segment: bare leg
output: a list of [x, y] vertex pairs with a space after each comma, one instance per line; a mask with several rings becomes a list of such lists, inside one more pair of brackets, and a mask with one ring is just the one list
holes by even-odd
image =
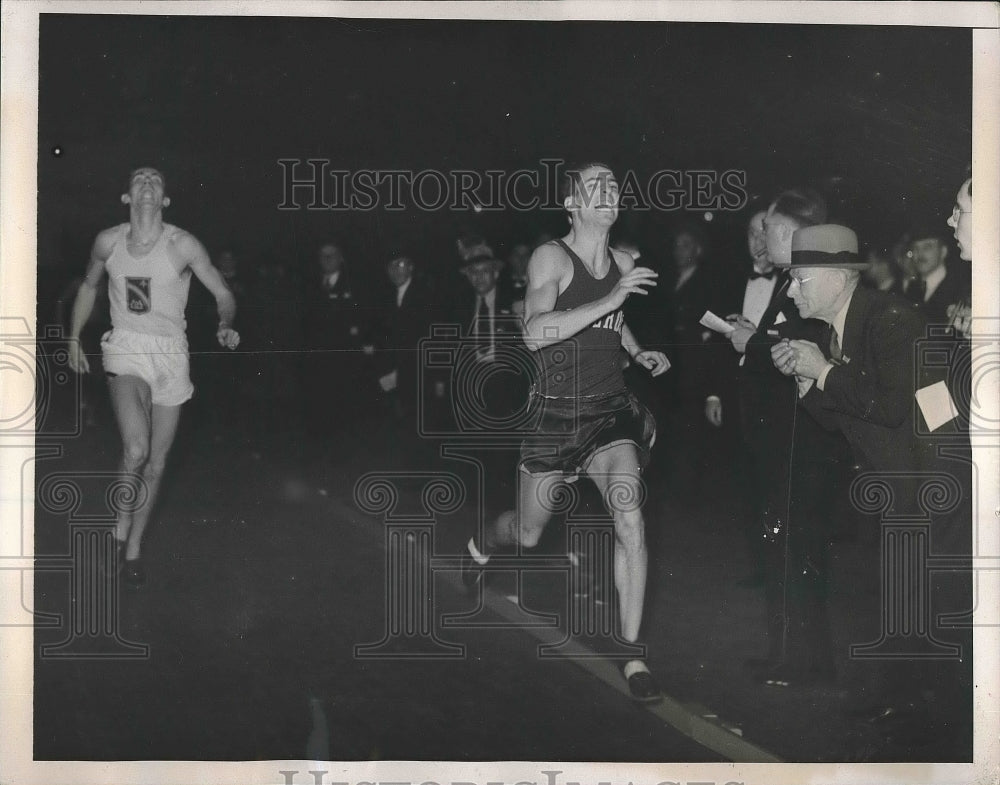
[[606, 506], [614, 521], [616, 541], [615, 556], [615, 582], [618, 592], [621, 632], [626, 641], [635, 642], [638, 638], [642, 620], [648, 565], [648, 555], [644, 533], [644, 521], [640, 506], [643, 497], [638, 456], [634, 445], [627, 443], [604, 450], [596, 455], [588, 468], [588, 474], [600, 490]]
[[[141, 474], [149, 457], [151, 424], [151, 390], [145, 382], [134, 376], [115, 376], [108, 379], [112, 406], [121, 436], [123, 451], [120, 467], [124, 480], [134, 486], [138, 485], [135, 476]], [[120, 543], [128, 539], [133, 520], [132, 511], [122, 511], [118, 516], [116, 537]], [[135, 487], [135, 498], [141, 498], [142, 489]]]
[[552, 501], [556, 487], [564, 481], [561, 474], [551, 474], [536, 478], [518, 471], [518, 510], [510, 510], [500, 514], [495, 522], [485, 532], [485, 546], [488, 552], [498, 547], [517, 545], [534, 548], [552, 515]]
[[132, 560], [140, 558], [141, 540], [152, 510], [157, 499], [161, 480], [167, 457], [176, 435], [182, 406], [162, 406], [153, 404], [151, 416], [151, 430], [149, 454], [142, 475], [146, 485], [148, 495], [145, 504], [134, 513], [127, 546], [126, 559]]

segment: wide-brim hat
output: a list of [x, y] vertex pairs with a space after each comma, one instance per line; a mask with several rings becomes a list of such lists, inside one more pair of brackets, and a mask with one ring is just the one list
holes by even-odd
[[809, 227], [805, 227], [795, 231], [792, 237], [791, 260], [790, 268], [817, 267], [858, 270], [868, 269], [869, 264], [859, 258], [857, 234], [848, 227], [832, 224], [825, 224]]

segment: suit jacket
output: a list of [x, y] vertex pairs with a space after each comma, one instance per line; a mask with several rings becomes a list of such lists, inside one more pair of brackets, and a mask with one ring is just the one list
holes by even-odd
[[[503, 338], [513, 332], [519, 334], [518, 320], [513, 314], [512, 308], [513, 304], [512, 293], [509, 289], [501, 289], [498, 285], [494, 305], [493, 322], [494, 338]], [[449, 314], [448, 321], [458, 325], [460, 329], [460, 335], [464, 337], [471, 337], [473, 333], [475, 315], [478, 297], [471, 288], [456, 301]]]
[[[741, 364], [741, 356], [735, 353], [729, 340], [723, 336], [713, 337], [709, 344], [708, 354], [712, 354], [705, 377], [704, 396], [717, 395], [723, 402], [723, 412], [739, 411], [739, 388], [741, 372], [745, 361]], [[789, 304], [794, 311], [794, 305], [782, 300], [785, 295], [783, 284], [788, 275], [779, 271], [773, 287], [767, 308], [761, 318], [759, 329], [771, 329], [775, 320], [783, 305], [787, 311]], [[746, 275], [738, 279], [737, 283], [729, 287], [725, 300], [719, 300], [722, 307], [714, 311], [717, 315], [724, 317], [731, 313], [741, 313], [747, 283], [749, 279]], [[787, 315], [781, 319], [788, 319]]]
[[744, 362], [739, 375], [740, 414], [744, 438], [756, 459], [769, 466], [784, 467], [794, 446], [798, 460], [822, 461], [841, 458], [845, 449], [842, 439], [831, 434], [809, 417], [796, 417], [798, 389], [793, 378], [784, 376], [774, 366], [770, 352], [771, 346], [782, 338], [808, 340], [821, 345], [829, 327], [816, 319], [803, 319], [788, 292], [790, 278], [784, 270], [780, 274], [770, 305], [762, 317], [757, 331], [748, 341]]
[[306, 338], [311, 348], [319, 349], [358, 350], [369, 335], [370, 327], [367, 323], [367, 315], [358, 292], [352, 285], [346, 272], [342, 272], [333, 287], [325, 286], [324, 277], [318, 274], [310, 281], [311, 285], [306, 294], [305, 303]]
[[[801, 400], [803, 406], [825, 427], [841, 431], [868, 468], [878, 471], [951, 471], [951, 461], [942, 463], [937, 448], [943, 437], [954, 442], [954, 428], [943, 427], [931, 435], [914, 397], [916, 389], [946, 378], [947, 368], [917, 367], [915, 363], [915, 345], [926, 333], [926, 318], [922, 310], [893, 294], [859, 288], [854, 293], [848, 309], [841, 344], [844, 362], [829, 371], [822, 392], [815, 384]], [[818, 342], [825, 355], [829, 353], [829, 342]]]
[[659, 288], [665, 288], [668, 297], [669, 331], [669, 347], [665, 352], [673, 365], [667, 381], [673, 386], [674, 403], [701, 406], [705, 396], [705, 382], [715, 358], [720, 353], [711, 351], [712, 332], [699, 323], [706, 310], [719, 308], [715, 301], [719, 299], [711, 269], [707, 262], [703, 262], [679, 289], [673, 290], [674, 282], [670, 280], [661, 282]]
[[933, 324], [948, 324], [947, 307], [962, 300], [970, 303], [971, 293], [971, 281], [967, 266], [963, 267], [963, 262], [950, 264], [946, 263], [946, 276], [935, 290], [929, 299], [925, 301], [922, 307], [927, 317], [927, 321]]
[[413, 277], [401, 303], [397, 305], [395, 287], [387, 286], [381, 298], [375, 336], [379, 373], [385, 374], [395, 370], [399, 373], [398, 388], [401, 394], [415, 394], [418, 365], [419, 341], [430, 334], [430, 327], [439, 314], [432, 291], [424, 279]]
[[[513, 294], [511, 290], [497, 287], [492, 322], [494, 354], [488, 355], [491, 336], [481, 331], [477, 339], [473, 342], [478, 295], [468, 286], [452, 308], [447, 321], [459, 327], [461, 352], [477, 351], [498, 364], [493, 367], [501, 373], [481, 373], [476, 363], [467, 362], [468, 354], [460, 355], [452, 372], [473, 375], [452, 380], [455, 394], [461, 394], [474, 386], [487, 416], [499, 418], [506, 417], [523, 405], [534, 378], [535, 359], [524, 343], [521, 319], [513, 313]], [[479, 403], [458, 403], [451, 407], [453, 411], [478, 407]], [[474, 419], [472, 426], [477, 430], [485, 428], [483, 423]], [[447, 375], [436, 375], [434, 379], [449, 382]], [[486, 323], [479, 326], [488, 330]]]

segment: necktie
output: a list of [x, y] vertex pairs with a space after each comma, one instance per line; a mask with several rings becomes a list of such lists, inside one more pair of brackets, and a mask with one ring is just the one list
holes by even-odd
[[843, 355], [836, 328], [831, 325], [830, 330], [830, 339], [829, 350], [830, 358], [836, 361], [842, 361]]
[[905, 293], [908, 299], [915, 303], [921, 304], [925, 301], [927, 285], [925, 279], [918, 278], [911, 281], [907, 287]]
[[753, 281], [761, 278], [765, 278], [769, 280], [774, 280], [777, 274], [777, 270], [773, 268], [770, 272], [766, 273], [759, 273], [755, 271], [751, 272], [749, 276], [749, 281]]
[[485, 355], [489, 354], [492, 347], [493, 337], [491, 323], [491, 312], [488, 304], [481, 295], [477, 301], [476, 313], [474, 318], [473, 331], [473, 336], [476, 341], [478, 350], [481, 355]]

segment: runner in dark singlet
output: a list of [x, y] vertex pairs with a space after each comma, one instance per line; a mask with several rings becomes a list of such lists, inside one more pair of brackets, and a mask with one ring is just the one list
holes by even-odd
[[[554, 485], [587, 475], [600, 490], [614, 522], [616, 537], [614, 568], [622, 636], [631, 643], [638, 640], [644, 602], [647, 562], [643, 517], [637, 501], [642, 499], [641, 475], [656, 430], [651, 414], [628, 392], [623, 375], [623, 348], [636, 363], [658, 375], [670, 368], [666, 357], [660, 352], [642, 350], [624, 321], [621, 308], [630, 294], [646, 294], [645, 287], [656, 285], [656, 272], [636, 266], [630, 255], [609, 248], [609, 232], [618, 215], [618, 185], [611, 170], [602, 164], [589, 164], [568, 169], [564, 178], [563, 203], [569, 214], [571, 229], [565, 238], [539, 246], [529, 263], [525, 310], [525, 342], [538, 359], [538, 384], [532, 392], [542, 410], [538, 434], [523, 441], [519, 469], [518, 509], [505, 512], [484, 532], [483, 541], [470, 540], [462, 575], [469, 586], [478, 582], [493, 549], [513, 545], [533, 548], [551, 517]], [[644, 701], [660, 700], [660, 690], [642, 659], [627, 661], [623, 671], [633, 698]], [[625, 504], [615, 502], [625, 497], [631, 500]]]

